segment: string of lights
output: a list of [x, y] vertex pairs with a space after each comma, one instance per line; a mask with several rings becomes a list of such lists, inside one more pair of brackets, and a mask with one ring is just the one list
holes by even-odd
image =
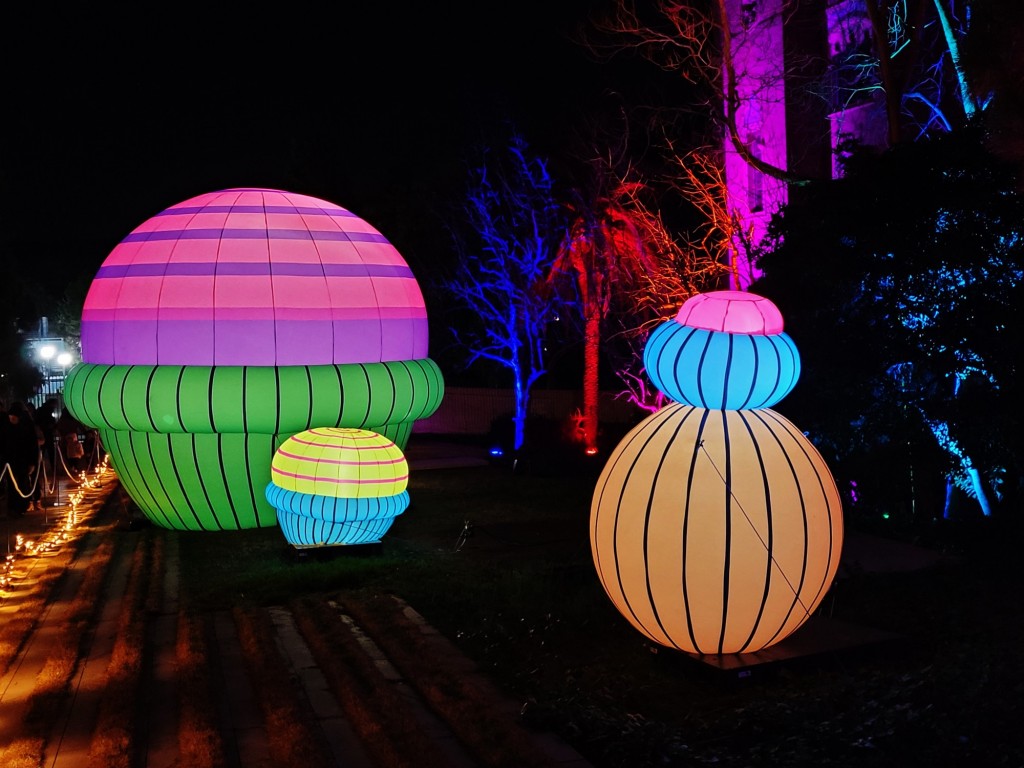
[[[81, 525], [100, 509], [111, 486], [103, 482], [113, 470], [109, 466], [106, 454], [91, 472], [82, 472], [76, 480], [76, 486], [70, 493], [62, 514], [54, 517], [52, 524], [48, 524], [43, 532], [35, 536], [15, 532], [8, 536], [8, 550], [0, 570], [0, 603], [5, 602], [15, 594], [19, 585], [29, 580], [32, 568], [19, 569], [19, 565], [44, 555], [55, 552], [80, 535]], [[9, 465], [5, 465], [0, 477], [9, 472]], [[11, 477], [16, 492], [21, 493], [14, 483]]]

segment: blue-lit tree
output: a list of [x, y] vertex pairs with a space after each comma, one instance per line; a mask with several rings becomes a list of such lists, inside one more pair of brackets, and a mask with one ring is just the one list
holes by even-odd
[[[766, 274], [752, 289], [776, 301], [786, 318], [787, 330], [800, 344], [804, 365], [801, 382], [784, 406], [800, 412], [793, 417], [847, 468], [861, 461], [860, 480], [868, 475], [893, 494], [923, 481], [921, 470], [929, 455], [942, 456], [945, 477], [976, 501], [983, 514], [990, 514], [1001, 494], [1018, 492], [1024, 457], [1021, 441], [1019, 362], [1024, 322], [1019, 311], [1024, 293], [1024, 210], [1012, 172], [984, 149], [984, 133], [973, 129], [896, 147], [879, 157], [854, 158], [844, 179], [820, 184], [811, 194], [789, 204], [773, 222], [771, 246], [758, 262]], [[920, 470], [916, 480], [885, 475], [902, 461]], [[946, 514], [951, 514], [951, 496], [947, 495]]]
[[512, 129], [506, 143], [483, 150], [479, 164], [471, 170], [471, 181], [463, 210], [466, 226], [454, 228], [459, 258], [456, 272], [443, 282], [443, 289], [453, 296], [464, 311], [460, 322], [450, 327], [457, 344], [466, 352], [467, 365], [489, 360], [511, 373], [514, 396], [514, 449], [518, 451], [524, 444], [531, 386], [546, 372], [545, 338], [549, 324], [555, 316], [557, 297], [544, 286], [561, 236], [560, 210], [554, 198], [553, 183], [546, 160], [532, 153], [523, 135]]

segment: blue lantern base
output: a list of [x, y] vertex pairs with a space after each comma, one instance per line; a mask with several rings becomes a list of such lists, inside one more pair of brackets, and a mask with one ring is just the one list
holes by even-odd
[[287, 541], [297, 548], [305, 548], [344, 545], [353, 545], [379, 542], [394, 521], [393, 517], [372, 519], [349, 523], [332, 523], [319, 519], [277, 510], [277, 514], [279, 525]]
[[276, 509], [278, 523], [287, 541], [296, 548], [311, 548], [378, 543], [393, 523], [395, 518], [405, 510], [410, 502], [407, 490], [392, 497], [339, 498], [297, 493], [279, 488], [271, 483], [266, 488], [267, 499]]

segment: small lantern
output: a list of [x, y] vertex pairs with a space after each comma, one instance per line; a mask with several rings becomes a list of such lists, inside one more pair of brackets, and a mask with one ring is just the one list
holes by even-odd
[[368, 430], [343, 428], [317, 428], [299, 433], [286, 440], [275, 453], [271, 467], [271, 481], [264, 490], [267, 500], [277, 511], [278, 522], [288, 542], [297, 548], [378, 543], [398, 515], [405, 511], [409, 503], [407, 488], [409, 468], [401, 449], [386, 437]]

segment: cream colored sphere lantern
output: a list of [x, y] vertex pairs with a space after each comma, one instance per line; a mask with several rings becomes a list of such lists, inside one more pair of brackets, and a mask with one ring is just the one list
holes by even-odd
[[[752, 653], [782, 641], [807, 621], [829, 591], [839, 565], [843, 539], [842, 504], [834, 480], [819, 452], [794, 424], [770, 408], [708, 408], [692, 403], [672, 403], [641, 422], [616, 447], [599, 477], [592, 502], [590, 532], [593, 559], [601, 583], [614, 605], [637, 630], [660, 645], [700, 655]], [[700, 316], [713, 316], [718, 327], [703, 330], [739, 336], [751, 333], [750, 312], [767, 312], [777, 320], [753, 332], [781, 334], [781, 321], [773, 304], [756, 295], [725, 291], [697, 296], [700, 312], [679, 313], [680, 323], [699, 323]], [[726, 375], [740, 376], [748, 388], [759, 374], [728, 365], [719, 367]], [[728, 322], [729, 304], [739, 302], [744, 311], [732, 313], [744, 319], [742, 329], [734, 333]], [[737, 349], [744, 340], [727, 339], [720, 349]], [[779, 368], [758, 367], [777, 378]]]

